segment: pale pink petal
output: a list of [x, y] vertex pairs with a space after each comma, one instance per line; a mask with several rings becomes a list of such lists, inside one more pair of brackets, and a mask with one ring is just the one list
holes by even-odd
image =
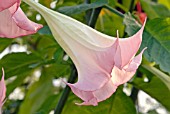
[[142, 57], [143, 52], [148, 48], [144, 48], [140, 53], [140, 54], [133, 58], [129, 65], [128, 64], [128, 68], [126, 68], [126, 71], [128, 72], [137, 71], [135, 70], [139, 67], [140, 63], [141, 65]]
[[0, 27], [0, 37], [14, 38], [16, 37], [32, 34], [37, 32], [42, 26], [42, 25], [37, 24], [27, 19], [27, 18], [24, 14], [20, 8], [18, 8], [18, 10], [14, 13], [13, 18], [11, 12], [7, 9], [0, 12], [0, 20], [1, 18]]
[[[11, 7], [14, 7], [11, 9], [11, 13], [12, 12], [14, 13], [17, 9], [19, 7], [20, 3], [21, 0], [0, 0], [0, 12], [3, 10], [7, 9]], [[12, 10], [13, 8], [13, 11]]]
[[73, 53], [75, 57], [76, 58], [73, 58], [71, 57], [76, 66], [76, 67], [78, 71], [78, 82], [72, 85], [75, 87], [85, 91], [93, 91], [98, 89], [102, 87], [107, 83], [111, 76], [111, 72], [114, 65], [114, 59], [113, 57], [115, 53], [116, 49], [116, 48], [114, 44], [114, 41], [112, 46], [108, 48], [103, 48], [102, 50], [98, 51], [92, 50], [72, 40], [68, 39], [68, 41], [67, 42], [72, 44], [73, 45], [69, 48], [72, 50], [76, 50]]
[[19, 27], [23, 29], [24, 30], [29, 31], [33, 33], [37, 32], [38, 29], [42, 27], [42, 25], [38, 24], [36, 24], [36, 23], [29, 20], [21, 9], [20, 6], [13, 16], [13, 19], [18, 26]]
[[110, 78], [110, 80], [101, 88], [93, 92], [94, 95], [98, 102], [105, 100], [111, 96], [116, 90], [117, 89], [117, 85], [116, 85], [112, 82], [113, 78], [114, 77]]
[[142, 59], [142, 55], [144, 51], [146, 48], [144, 48], [141, 52], [140, 54], [133, 58], [131, 62], [126, 66], [121, 69], [119, 69], [119, 68], [115, 66], [113, 67], [111, 75], [112, 75], [113, 83], [118, 86], [119, 85], [123, 84], [124, 83], [125, 83], [130, 80], [135, 73], [137, 69], [141, 63]]
[[74, 103], [80, 106], [82, 105], [86, 105], [86, 106], [90, 105], [97, 106], [98, 104], [97, 100], [95, 99], [97, 98], [92, 98], [90, 101], [86, 102], [87, 101], [80, 103]]
[[[145, 23], [140, 30], [135, 34], [132, 36], [128, 38], [122, 38], [118, 40], [118, 45], [120, 46], [118, 46], [114, 59], [115, 57], [115, 65], [119, 68], [121, 69], [130, 62], [137, 52], [141, 44], [142, 40], [142, 34], [144, 29]], [[146, 21], [145, 22], [146, 24]]]
[[2, 77], [0, 83], [0, 107], [2, 107], [2, 105], [3, 105], [6, 94], [6, 87], [4, 79], [4, 71], [2, 67]]
[[116, 85], [118, 86], [125, 83], [130, 80], [135, 73], [137, 71], [129, 72], [128, 72], [123, 69], [119, 69], [118, 67], [114, 66], [114, 68], [112, 70], [112, 75], [111, 73], [112, 77], [112, 80], [115, 86]]
[[98, 102], [102, 101], [108, 98], [116, 91], [117, 87], [117, 86], [113, 84], [111, 77], [109, 80], [104, 86], [97, 90], [93, 91], [86, 91], [80, 90], [80, 89], [75, 87], [71, 84], [68, 84], [75, 95], [76, 95], [84, 101], [83, 103], [75, 103], [78, 105], [91, 105], [95, 106], [98, 105]]
[[96, 106], [98, 104], [97, 100], [94, 96], [92, 92], [93, 91], [86, 91], [80, 90], [80, 89], [75, 87], [71, 84], [69, 84], [67, 85], [71, 88], [72, 92], [84, 101], [83, 103], [77, 103], [75, 104], [82, 105], [92, 105]]

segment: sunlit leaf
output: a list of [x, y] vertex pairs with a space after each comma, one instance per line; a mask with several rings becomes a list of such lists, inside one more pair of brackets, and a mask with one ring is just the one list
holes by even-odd
[[3, 67], [4, 67], [6, 75], [5, 78], [9, 78], [9, 77], [21, 74], [24, 72], [28, 72], [27, 71], [32, 69], [32, 65], [36, 64], [40, 64], [41, 60], [40, 58], [33, 54], [28, 54], [24, 52], [21, 52], [17, 53], [12, 53], [5, 56], [0, 60], [0, 66]]
[[159, 3], [164, 5], [168, 7], [166, 8], [169, 8], [170, 10], [170, 1], [168, 0], [158, 0]]

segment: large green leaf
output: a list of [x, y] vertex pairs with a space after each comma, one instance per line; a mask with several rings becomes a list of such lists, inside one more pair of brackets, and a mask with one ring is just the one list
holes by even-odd
[[44, 102], [41, 106], [41, 107], [36, 111], [40, 113], [37, 114], [48, 114], [51, 110], [55, 109], [56, 105], [57, 105], [60, 94], [54, 94], [56, 95], [49, 96]]
[[[158, 65], [159, 63], [160, 67], [162, 70], [170, 73], [170, 37], [170, 18], [166, 18], [162, 19], [161, 18], [157, 18], [147, 22], [143, 35], [143, 39], [141, 47], [142, 50], [145, 47], [147, 47], [147, 49], [144, 53], [145, 57], [150, 61], [155, 61]], [[137, 32], [139, 30], [140, 26], [141, 25], [137, 24], [136, 20], [134, 19], [129, 15], [125, 15], [124, 22], [124, 23], [126, 26], [126, 31], [128, 34], [130, 36]]]
[[73, 103], [78, 102], [83, 102], [78, 100], [77, 101], [77, 97], [73, 95], [70, 95], [70, 96], [64, 108], [63, 113], [64, 114], [82, 114], [80, 113], [85, 114], [136, 114], [136, 110], [134, 105], [130, 98], [124, 94], [120, 88], [110, 97], [110, 98], [105, 101], [99, 103], [99, 105], [95, 107], [91, 106], [78, 106]]
[[6, 96], [9, 96], [11, 92], [13, 92], [14, 89], [20, 86], [21, 86], [21, 85], [26, 77], [32, 72], [28, 71], [26, 72], [24, 72], [16, 77], [16, 79], [11, 82], [7, 85], [7, 89]]
[[100, 7], [106, 4], [107, 4], [107, 0], [97, 0], [96, 2], [89, 4], [84, 4], [86, 3], [74, 6], [67, 6], [59, 8], [58, 11], [65, 14], [70, 15], [74, 14], [78, 14], [82, 12], [87, 11], [87, 10]]
[[[51, 67], [47, 67], [49, 68], [43, 68], [42, 74], [39, 81], [35, 82], [29, 89], [26, 95], [26, 97], [20, 107], [20, 109], [18, 114], [32, 114], [41, 113], [37, 110], [41, 111], [46, 112], [46, 110], [49, 108], [47, 107], [43, 109], [39, 110], [40, 109], [41, 105], [43, 105], [47, 99], [53, 95], [55, 91], [53, 90], [55, 90], [53, 84], [52, 85], [52, 80], [54, 76], [52, 72], [51, 71]], [[49, 106], [50, 107], [51, 103]]]
[[155, 2], [153, 2], [149, 0], [141, 0], [142, 8], [147, 14], [147, 16], [151, 19], [161, 17], [170, 17], [170, 10], [168, 8], [161, 4], [159, 4]]
[[24, 52], [20, 52], [18, 53], [12, 53], [5, 56], [0, 60], [0, 67], [4, 67], [6, 76], [4, 77], [7, 78], [8, 78], [12, 76], [22, 74], [23, 72], [27, 72], [27, 71], [32, 69], [35, 64], [40, 64], [41, 60], [42, 59], [33, 54], [28, 54]]

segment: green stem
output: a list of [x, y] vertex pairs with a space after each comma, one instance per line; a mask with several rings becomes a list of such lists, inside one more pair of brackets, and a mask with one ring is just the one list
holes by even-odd
[[105, 8], [116, 14], [121, 17], [124, 18], [124, 14], [113, 8], [107, 5], [104, 5], [103, 8]]
[[130, 8], [129, 11], [132, 12], [134, 8], [134, 4], [135, 0], [131, 0]]
[[[61, 113], [68, 98], [70, 91], [71, 90], [69, 86], [66, 86], [60, 98], [56, 108], [54, 114], [61, 114]], [[68, 83], [74, 83], [75, 79], [76, 81], [77, 76], [77, 72], [75, 67], [73, 65], [71, 69], [72, 70], [71, 73], [70, 77], [68, 81]]]
[[89, 4], [91, 1], [89, 0], [85, 0], [85, 3]]
[[[84, 13], [86, 13], [85, 16], [86, 23], [88, 23], [89, 22], [92, 11], [92, 9], [88, 10]], [[86, 4], [90, 4], [91, 2], [91, 0], [85, 0], [84, 3]]]
[[103, 7], [98, 7], [100, 8], [93, 9], [91, 14], [90, 19], [88, 23], [89, 26], [93, 28], [94, 28], [98, 18], [98, 16], [102, 8]]
[[152, 66], [146, 65], [142, 65], [142, 67], [143, 67], [147, 70], [154, 74], [155, 75], [161, 80], [163, 81], [161, 82], [165, 82], [164, 83], [168, 88], [170, 91], [170, 76], [169, 76], [158, 69]]
[[139, 90], [137, 88], [133, 87], [132, 89], [132, 93], [131, 93], [130, 97], [135, 105], [136, 103], [136, 102]]
[[[139, 90], [140, 89], [138, 89], [134, 87], [133, 86], [132, 91], [130, 97], [134, 103], [135, 105], [136, 103], [138, 94]], [[136, 76], [138, 77], [142, 77], [142, 73], [138, 70], [137, 69]]]
[[158, 2], [158, 0], [151, 0], [154, 2]]

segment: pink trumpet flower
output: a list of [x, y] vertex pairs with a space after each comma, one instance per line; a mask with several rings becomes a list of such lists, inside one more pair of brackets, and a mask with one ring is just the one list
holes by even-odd
[[1, 110], [4, 103], [4, 101], [6, 94], [6, 87], [4, 79], [4, 69], [2, 67], [2, 77], [0, 83], [0, 114], [1, 114]]
[[99, 102], [104, 100], [110, 97], [116, 90], [118, 86], [130, 80], [135, 73], [138, 67], [141, 63], [142, 58], [142, 54], [145, 49], [137, 56], [135, 56], [141, 44], [142, 40], [142, 35], [145, 23], [142, 27], [136, 34], [128, 38], [117, 38], [109, 36], [99, 32], [84, 24], [74, 19], [57, 12], [51, 10], [31, 0], [23, 0], [28, 4], [37, 10], [44, 17], [48, 24], [56, 40], [72, 59], [77, 69], [78, 73], [78, 80], [75, 84], [67, 83], [70, 87], [74, 94], [81, 98], [84, 102], [78, 105], [92, 105], [96, 106]]
[[42, 25], [38, 24], [35, 23], [29, 20], [23, 12], [19, 6], [21, 1], [19, 0], [0, 0], [0, 32], [0, 37], [15, 38], [21, 36], [23, 36], [35, 33], [41, 28], [42, 28]]

